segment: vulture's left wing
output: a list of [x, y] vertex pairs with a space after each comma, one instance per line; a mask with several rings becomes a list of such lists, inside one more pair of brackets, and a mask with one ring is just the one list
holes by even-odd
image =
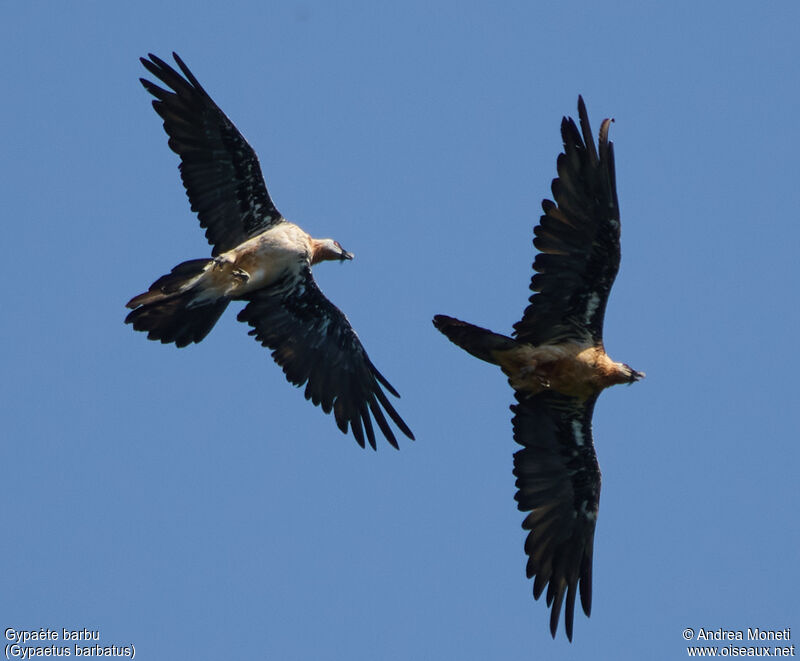
[[565, 610], [565, 627], [568, 638], [572, 640], [574, 608], [578, 588], [584, 613], [590, 615], [593, 544], [599, 501], [601, 477], [592, 439], [591, 418], [597, 396], [583, 401], [551, 391], [532, 396], [516, 393], [517, 404], [511, 407], [514, 413], [513, 424], [515, 441], [525, 447], [514, 454], [514, 474], [516, 478], [518, 509], [529, 513], [523, 523], [523, 528], [530, 531], [525, 542], [528, 578], [534, 578], [533, 593], [536, 600], [548, 586], [546, 601], [551, 610], [550, 625], [551, 635], [555, 636], [562, 604]]
[[365, 447], [365, 436], [372, 448], [376, 448], [372, 416], [390, 444], [398, 449], [397, 441], [384, 415], [384, 410], [403, 433], [413, 440], [412, 432], [393, 407], [380, 385], [399, 398], [398, 393], [373, 365], [358, 337], [344, 314], [324, 296], [315, 283], [310, 267], [306, 265], [296, 275], [288, 276], [273, 286], [256, 291], [246, 297], [249, 303], [238, 315], [238, 319], [254, 327], [249, 333], [272, 351], [272, 356], [282, 368], [288, 380], [299, 387], [306, 383], [305, 397], [328, 413], [333, 411], [338, 428], [344, 433], [350, 428], [358, 443]]
[[152, 53], [148, 59], [140, 59], [145, 68], [170, 89], [166, 90], [145, 79], [140, 79], [143, 86], [154, 96], [153, 107], [164, 121], [164, 128], [169, 136], [169, 147], [181, 157], [180, 172], [192, 208], [196, 213], [210, 243], [214, 246], [213, 256], [227, 251], [283, 220], [270, 198], [255, 152], [230, 120], [210, 97], [178, 55], [172, 54], [184, 76]]

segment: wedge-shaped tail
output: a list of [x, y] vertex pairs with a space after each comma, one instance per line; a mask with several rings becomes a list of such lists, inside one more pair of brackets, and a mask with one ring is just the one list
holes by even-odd
[[493, 364], [499, 364], [496, 353], [506, 351], [516, 348], [518, 344], [514, 339], [445, 315], [436, 315], [433, 319], [434, 326], [452, 342], [476, 357]]
[[153, 283], [148, 291], [133, 298], [126, 305], [133, 310], [126, 316], [125, 323], [131, 323], [135, 330], [148, 332], [148, 339], [159, 340], [163, 343], [174, 343], [179, 347], [183, 347], [193, 342], [200, 342], [210, 331], [226, 308], [230, 298], [204, 299], [201, 295], [203, 290], [199, 280], [206, 268], [214, 260], [198, 259], [181, 263], [168, 274], [163, 276]]

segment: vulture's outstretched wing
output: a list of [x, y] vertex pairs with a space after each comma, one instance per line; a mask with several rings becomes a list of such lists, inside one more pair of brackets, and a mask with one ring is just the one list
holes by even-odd
[[544, 200], [542, 204], [544, 212], [534, 230], [534, 246], [540, 251], [533, 264], [535, 273], [529, 286], [534, 293], [521, 321], [515, 324], [515, 336], [521, 341], [536, 345], [571, 340], [591, 340], [596, 344], [601, 343], [604, 314], [609, 293], [617, 273], [620, 261], [620, 227], [615, 178], [613, 143], [608, 141], [609, 119], [602, 121], [599, 137], [599, 153], [595, 147], [583, 99], [579, 96], [580, 133], [572, 118], [563, 118], [561, 128], [565, 151], [557, 159], [558, 178], [552, 181], [552, 191], [555, 202]]
[[282, 368], [288, 380], [299, 387], [306, 383], [305, 397], [328, 413], [333, 411], [338, 428], [344, 433], [350, 428], [358, 443], [364, 448], [366, 438], [372, 448], [377, 448], [372, 423], [373, 417], [390, 444], [398, 449], [396, 439], [384, 415], [384, 410], [400, 430], [413, 440], [412, 432], [393, 407], [380, 385], [399, 398], [398, 393], [373, 365], [359, 339], [345, 315], [322, 294], [312, 276], [308, 265], [274, 286], [259, 290], [245, 297], [250, 303], [239, 313], [238, 319], [254, 327], [249, 333], [272, 351], [272, 356]]
[[282, 220], [268, 193], [256, 154], [234, 125], [209, 96], [177, 54], [172, 53], [184, 76], [153, 54], [140, 60], [147, 70], [165, 84], [171, 91], [164, 90], [146, 79], [140, 79], [144, 88], [154, 96], [153, 107], [163, 119], [169, 147], [181, 157], [180, 172], [192, 208], [197, 214], [215, 256], [233, 248]]
[[537, 600], [547, 586], [546, 603], [551, 608], [550, 631], [554, 638], [563, 604], [565, 613], [565, 626], [568, 639], [572, 640], [575, 598], [579, 588], [581, 604], [586, 615], [590, 615], [593, 542], [600, 495], [601, 476], [593, 445], [591, 421], [596, 395], [584, 401], [551, 391], [532, 396], [516, 393], [517, 404], [512, 406], [515, 441], [525, 447], [514, 454], [514, 474], [516, 478], [518, 509], [529, 513], [523, 523], [523, 528], [530, 531], [525, 542], [525, 551], [528, 556], [527, 577], [534, 578], [533, 593]]

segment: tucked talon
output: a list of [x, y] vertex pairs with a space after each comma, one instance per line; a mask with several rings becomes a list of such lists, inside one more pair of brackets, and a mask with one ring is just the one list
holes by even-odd
[[224, 268], [225, 265], [233, 263], [233, 259], [230, 256], [222, 254], [224, 255], [219, 255], [214, 257], [212, 261], [215, 268], [220, 268], [218, 269]]

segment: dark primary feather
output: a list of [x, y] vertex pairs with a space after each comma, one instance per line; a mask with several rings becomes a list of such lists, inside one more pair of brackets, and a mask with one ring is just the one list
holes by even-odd
[[580, 132], [572, 118], [563, 118], [561, 128], [565, 151], [557, 159], [558, 178], [552, 181], [552, 191], [555, 202], [544, 200], [542, 204], [544, 212], [534, 230], [534, 246], [540, 251], [533, 264], [535, 272], [529, 288], [534, 292], [521, 320], [515, 325], [515, 336], [521, 341], [537, 345], [547, 342], [590, 339], [597, 343], [601, 342], [604, 313], [609, 293], [619, 268], [620, 256], [620, 227], [615, 178], [613, 144], [608, 141], [609, 119], [602, 121], [599, 138], [599, 152], [595, 147], [583, 99], [579, 97]]
[[365, 436], [372, 448], [377, 448], [372, 422], [373, 418], [391, 445], [398, 449], [396, 438], [384, 415], [384, 410], [404, 434], [414, 440], [412, 432], [393, 407], [381, 388], [381, 384], [392, 394], [399, 397], [397, 392], [372, 364], [363, 346], [344, 314], [321, 293], [312, 276], [310, 267], [306, 265], [296, 278], [287, 278], [274, 286], [254, 292], [245, 298], [250, 302], [238, 315], [238, 319], [254, 327], [249, 333], [272, 351], [272, 356], [282, 368], [288, 380], [299, 387], [306, 383], [305, 396], [328, 413], [333, 412], [339, 429], [345, 434], [350, 426], [359, 445], [365, 447]]
[[180, 172], [192, 208], [197, 214], [215, 255], [233, 248], [283, 219], [268, 194], [256, 154], [233, 124], [205, 91], [176, 53], [172, 53], [184, 76], [153, 54], [140, 60], [147, 70], [167, 86], [171, 91], [166, 90], [145, 79], [140, 79], [146, 90], [156, 97], [153, 106], [164, 121], [164, 127], [169, 137], [169, 147], [181, 157]]
[[517, 404], [512, 406], [515, 441], [525, 447], [514, 454], [518, 509], [529, 512], [522, 527], [530, 531], [525, 543], [525, 550], [528, 557], [527, 576], [534, 579], [533, 594], [537, 600], [547, 586], [546, 604], [551, 607], [550, 630], [554, 638], [563, 604], [565, 613], [565, 626], [568, 639], [572, 640], [575, 598], [578, 591], [584, 612], [590, 615], [593, 542], [599, 500], [601, 477], [592, 439], [591, 421], [596, 395], [585, 402], [551, 391], [532, 396], [516, 392]]

